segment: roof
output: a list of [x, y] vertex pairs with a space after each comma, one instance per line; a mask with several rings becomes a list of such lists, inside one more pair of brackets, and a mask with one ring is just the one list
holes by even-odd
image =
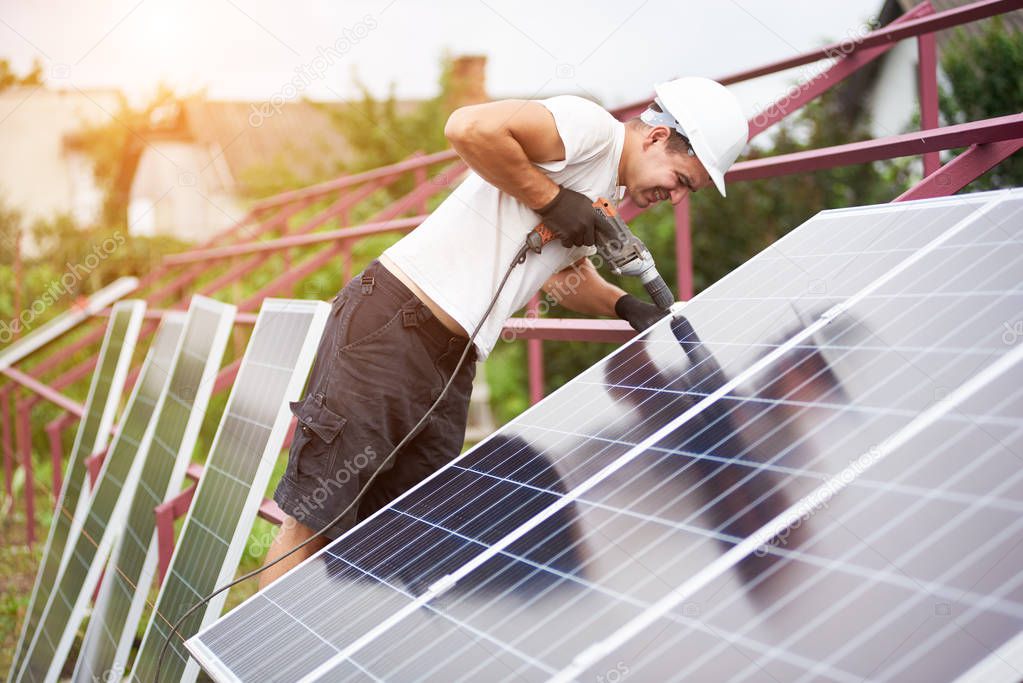
[[181, 117], [175, 126], [164, 133], [170, 137], [183, 137], [207, 146], [224, 160], [236, 182], [243, 182], [245, 171], [256, 167], [273, 165], [277, 161], [285, 162], [290, 172], [300, 179], [314, 180], [326, 173], [333, 172], [351, 156], [351, 148], [339, 130], [331, 122], [328, 110], [331, 105], [319, 105], [303, 101], [286, 103], [274, 106], [267, 102], [211, 101], [193, 98], [182, 103]]

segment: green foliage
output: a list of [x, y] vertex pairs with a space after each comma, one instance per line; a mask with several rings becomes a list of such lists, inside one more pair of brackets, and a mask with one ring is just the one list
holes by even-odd
[[289, 190], [298, 188], [337, 176], [341, 173], [335, 170], [320, 177], [311, 180], [306, 177], [301, 177], [296, 171], [293, 164], [289, 160], [279, 156], [268, 162], [242, 169], [238, 175], [238, 184], [246, 196], [252, 198], [265, 198]]
[[[951, 86], [941, 89], [939, 102], [942, 114], [949, 123], [959, 123], [1023, 112], [1023, 33], [1007, 26], [1000, 16], [982, 24], [983, 30], [978, 34], [958, 28], [942, 52], [941, 66]], [[1023, 156], [1017, 153], [968, 186], [968, 190], [985, 190], [1023, 185]]]
[[443, 132], [445, 123], [451, 112], [448, 106], [451, 88], [451, 57], [445, 56], [442, 61], [438, 95], [433, 98], [420, 102], [410, 109], [402, 106], [395, 97], [395, 84], [391, 82], [387, 97], [382, 100], [376, 98], [365, 84], [353, 73], [353, 79], [361, 97], [339, 109], [328, 110], [333, 121], [349, 143], [355, 153], [354, 161], [348, 167], [348, 172], [356, 172], [402, 161], [415, 151], [436, 152], [447, 148], [448, 144]]
[[7, 205], [0, 196], [0, 265], [12, 265], [15, 251], [15, 244], [20, 233], [22, 220], [21, 213], [14, 208]]

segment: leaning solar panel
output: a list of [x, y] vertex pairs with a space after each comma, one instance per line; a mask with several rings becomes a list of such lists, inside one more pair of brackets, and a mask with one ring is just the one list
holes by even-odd
[[70, 560], [59, 575], [42, 614], [40, 625], [29, 647], [21, 679], [30, 680], [55, 679], [61, 670], [79, 625], [85, 614], [92, 587], [96, 584], [117, 531], [122, 522], [136, 485], [140, 468], [146, 457], [155, 424], [153, 419], [163, 401], [169, 377], [184, 327], [184, 314], [170, 313], [162, 322], [147, 355], [121, 421], [84, 512], [79, 534], [69, 540]]
[[113, 304], [136, 289], [139, 281], [133, 277], [122, 277], [82, 300], [74, 303], [69, 311], [60, 314], [6, 347], [0, 353], [0, 369], [8, 368], [75, 327], [100, 311]]
[[23, 660], [27, 646], [35, 634], [55, 580], [67, 561], [66, 545], [69, 537], [75, 533], [81, 521], [73, 519], [79, 509], [79, 502], [85, 483], [85, 458], [106, 445], [120, 399], [145, 310], [145, 302], [133, 300], [115, 303], [106, 329], [74, 442], [66, 467], [60, 492], [12, 665], [11, 676], [17, 672]]
[[163, 368], [170, 377], [164, 398], [154, 410], [145, 460], [141, 463], [138, 484], [125, 503], [127, 511], [123, 528], [112, 551], [95, 605], [90, 617], [74, 673], [74, 680], [103, 680], [123, 677], [127, 669], [128, 657], [156, 570], [157, 561], [154, 507], [180, 489], [199, 433], [232, 327], [236, 308], [202, 296], [193, 296], [187, 313], [179, 312], [164, 314], [164, 325], [173, 324], [182, 327], [181, 340], [171, 359]]
[[[187, 314], [174, 312], [166, 316], [154, 338], [122, 420], [121, 427], [104, 461], [84, 515], [81, 533], [70, 542], [71, 560], [64, 566], [44, 612], [40, 627], [30, 649], [23, 677], [27, 680], [56, 680], [84, 618], [89, 598], [134, 497], [140, 471], [146, 460], [159, 414], [163, 408], [187, 323]], [[223, 311], [225, 319], [220, 335], [203, 333], [202, 350], [212, 357], [206, 362], [211, 372], [216, 372], [225, 343], [233, 311], [231, 307], [210, 302]], [[212, 382], [198, 383], [198, 411], [190, 398], [186, 400], [196, 414], [195, 419], [201, 421]], [[219, 345], [212, 355], [209, 347]]]
[[[966, 250], [999, 259], [998, 268], [1021, 265], [1012, 223], [1021, 194], [994, 193], [820, 213], [629, 344], [598, 364], [189, 641], [189, 648], [217, 680], [278, 680], [548, 678], [598, 653], [594, 645], [629, 634], [646, 614], [686, 581], [722, 564], [724, 557], [861, 455], [861, 449], [905, 428], [933, 401], [935, 388], [925, 383], [927, 371], [952, 390], [980, 364], [986, 337], [1003, 325], [988, 316], [963, 329], [942, 307], [957, 296], [978, 304], [987, 290], [979, 284], [946, 285], [954, 271], [937, 266]], [[723, 577], [744, 589], [781, 562], [774, 552], [750, 553], [728, 568]], [[767, 609], [772, 581], [748, 592], [756, 610]], [[913, 285], [910, 275], [934, 265], [944, 278]], [[676, 658], [671, 667], [650, 674], [670, 678], [688, 660]], [[1009, 308], [998, 290], [993, 301], [1003, 316]], [[625, 673], [611, 666], [596, 672], [604, 678]], [[957, 330], [948, 340], [934, 341], [949, 326]], [[997, 631], [1001, 638], [1013, 635], [1019, 624]], [[274, 658], [253, 657], [255, 651], [273, 651]], [[890, 316], [923, 304], [897, 321]], [[366, 377], [356, 391], [373, 391]], [[790, 532], [789, 542], [809, 528]]]
[[[198, 599], [234, 577], [248, 535], [292, 418], [287, 401], [297, 399], [304, 384], [330, 307], [324, 302], [266, 299], [263, 304], [200, 480], [158, 597], [129, 679], [148, 683], [157, 679], [158, 661], [170, 628]], [[223, 592], [186, 620], [167, 648], [160, 669], [160, 681], [194, 681], [199, 669], [189, 658], [182, 641], [219, 615], [227, 592]]]

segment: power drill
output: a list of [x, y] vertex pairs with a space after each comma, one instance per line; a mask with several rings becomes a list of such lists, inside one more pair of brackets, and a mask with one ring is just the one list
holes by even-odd
[[[674, 297], [656, 268], [652, 257], [646, 247], [632, 232], [618, 214], [615, 208], [607, 199], [599, 198], [592, 205], [604, 220], [597, 221], [598, 228], [595, 235], [595, 247], [603, 259], [610, 264], [611, 271], [617, 275], [638, 276], [640, 280], [654, 304], [661, 310], [667, 311], [674, 302]], [[557, 237], [541, 222], [527, 236], [527, 249], [539, 254], [543, 246]], [[524, 247], [520, 262], [526, 257]]]

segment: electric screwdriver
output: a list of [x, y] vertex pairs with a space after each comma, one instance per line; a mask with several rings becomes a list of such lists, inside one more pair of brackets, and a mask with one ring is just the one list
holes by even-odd
[[[654, 305], [666, 312], [674, 302], [674, 297], [657, 270], [652, 257], [645, 245], [635, 236], [610, 202], [603, 198], [598, 198], [592, 205], [604, 220], [597, 221], [598, 228], [595, 234], [595, 247], [603, 259], [610, 265], [611, 271], [617, 275], [638, 276]], [[555, 235], [541, 222], [530, 233], [527, 238], [528, 249], [539, 255], [543, 245], [555, 239]], [[525, 250], [521, 257], [525, 258]]]

